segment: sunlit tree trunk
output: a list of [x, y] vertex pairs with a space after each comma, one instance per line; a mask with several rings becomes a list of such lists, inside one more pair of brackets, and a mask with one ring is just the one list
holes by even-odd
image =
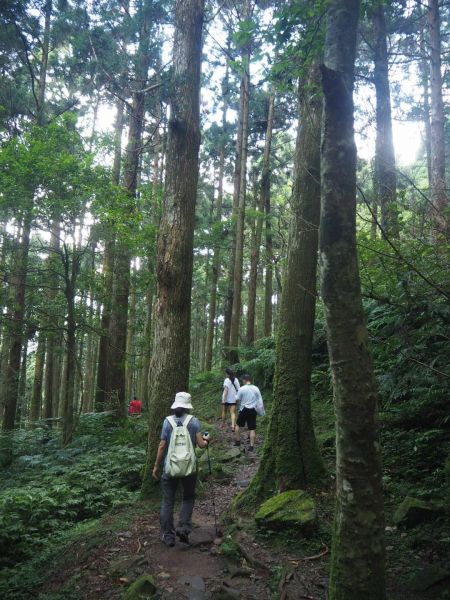
[[322, 199], [320, 238], [321, 289], [326, 319], [328, 346], [333, 384], [336, 419], [336, 509], [332, 549], [329, 600], [382, 600], [386, 598], [385, 583], [384, 519], [380, 445], [376, 416], [377, 408], [377, 395], [362, 304], [356, 244], [356, 148], [354, 138], [354, 113], [353, 96], [356, 41], [360, 4], [359, 0], [335, 0], [329, 4], [322, 81], [324, 96], [324, 114], [321, 169]]
[[435, 234], [449, 231], [448, 218], [444, 213], [448, 205], [448, 197], [446, 187], [445, 152], [445, 117], [442, 93], [441, 52], [441, 40], [439, 0], [428, 0], [428, 14], [430, 65], [430, 97], [431, 119], [431, 216], [434, 223], [433, 227]]
[[164, 205], [158, 239], [156, 272], [157, 278], [157, 288], [151, 373], [148, 452], [142, 491], [144, 496], [152, 492], [151, 475], [158, 444], [161, 423], [168, 410], [175, 393], [187, 389], [189, 380], [189, 367], [191, 295], [193, 260], [193, 242], [198, 174], [198, 155], [200, 142], [199, 101], [204, 0], [177, 0], [175, 7], [173, 55], [173, 74], [167, 149]]
[[427, 164], [428, 183], [431, 187], [432, 174], [431, 173], [431, 133], [430, 110], [429, 85], [429, 62], [427, 58], [427, 52], [424, 31], [423, 21], [420, 28], [420, 52], [421, 56], [419, 64], [421, 82], [423, 89], [423, 116], [425, 139], [425, 145]]
[[394, 147], [393, 142], [389, 77], [386, 23], [383, 4], [375, 7], [372, 14], [374, 37], [374, 79], [376, 94], [376, 136], [375, 159], [375, 194], [381, 209], [381, 223], [384, 234], [390, 237], [398, 238], [399, 232], [396, 197], [397, 179]]
[[318, 80], [318, 64], [311, 66], [310, 78], [300, 84], [299, 125], [296, 144], [294, 184], [291, 203], [292, 218], [288, 247], [288, 257], [283, 286], [281, 310], [278, 329], [273, 401], [268, 432], [259, 469], [251, 483], [246, 495], [261, 499], [281, 490], [294, 489], [319, 482], [324, 474], [324, 468], [318, 451], [312, 423], [310, 398], [311, 392], [312, 347], [315, 313], [318, 234], [320, 211], [320, 132], [322, 104]]

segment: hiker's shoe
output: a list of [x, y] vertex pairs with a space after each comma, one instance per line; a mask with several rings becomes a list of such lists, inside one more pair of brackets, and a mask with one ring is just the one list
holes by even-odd
[[234, 441], [234, 446], [240, 447], [239, 446], [241, 445], [240, 441]]
[[175, 546], [175, 539], [174, 535], [170, 534], [163, 534], [162, 536], [162, 540], [166, 546], [171, 547]]
[[187, 544], [189, 544], [189, 531], [185, 529], [177, 529], [176, 532], [177, 537], [179, 538], [180, 542]]

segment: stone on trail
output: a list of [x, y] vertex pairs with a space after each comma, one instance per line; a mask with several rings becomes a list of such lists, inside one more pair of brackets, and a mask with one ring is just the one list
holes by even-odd
[[236, 459], [241, 455], [241, 451], [239, 447], [233, 447], [222, 455], [220, 458], [221, 462], [228, 462], [232, 461]]
[[192, 531], [189, 537], [189, 544], [194, 547], [199, 546], [213, 544], [216, 537], [216, 533], [214, 527], [205, 526], [197, 528]]
[[153, 576], [148, 574], [144, 574], [135, 581], [130, 586], [125, 592], [123, 596], [124, 600], [133, 600], [150, 599], [155, 598], [158, 591], [158, 589]]
[[403, 525], [406, 527], [413, 527], [419, 524], [434, 518], [439, 510], [437, 506], [430, 502], [419, 499], [413, 497], [407, 496], [397, 508], [393, 516], [393, 522], [397, 525]]
[[202, 577], [194, 575], [195, 576], [184, 576], [178, 579], [178, 583], [179, 583], [186, 588], [186, 598], [189, 600], [205, 600], [206, 598], [205, 589], [206, 591], [206, 586], [204, 581]]
[[294, 527], [296, 531], [307, 535], [311, 533], [315, 526], [316, 518], [315, 501], [307, 494], [301, 490], [290, 490], [277, 495], [271, 498], [262, 504], [254, 517], [258, 525], [267, 529], [276, 531]]

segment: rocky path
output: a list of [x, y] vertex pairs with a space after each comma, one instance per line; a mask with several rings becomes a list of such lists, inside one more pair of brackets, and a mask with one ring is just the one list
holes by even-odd
[[[218, 537], [215, 532], [211, 480], [203, 477], [203, 492], [194, 509], [194, 526], [189, 545], [178, 542], [170, 549], [160, 542], [158, 513], [154, 511], [134, 519], [125, 530], [116, 533], [114, 541], [91, 550], [81, 547], [75, 548], [66, 569], [47, 585], [47, 592], [55, 592], [63, 587], [64, 581], [79, 574], [78, 597], [89, 600], [149, 598], [203, 600], [263, 600], [272, 598], [318, 600], [326, 599], [326, 584], [319, 561], [309, 562], [269, 549], [244, 530], [240, 530], [234, 537]], [[217, 437], [223, 451], [221, 459], [232, 473], [232, 477], [222, 481], [214, 479], [214, 491], [216, 510], [219, 521], [227, 509], [234, 495], [246, 486], [257, 468], [257, 452], [248, 452], [244, 438], [239, 454], [232, 444], [232, 435], [228, 426], [219, 426]], [[141, 595], [133, 592], [134, 587], [141, 587]], [[205, 456], [201, 462], [206, 466]]]

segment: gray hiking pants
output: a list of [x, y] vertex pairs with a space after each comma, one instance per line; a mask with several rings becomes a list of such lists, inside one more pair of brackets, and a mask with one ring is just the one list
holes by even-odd
[[197, 475], [195, 473], [186, 477], [178, 478], [172, 478], [165, 475], [161, 478], [162, 492], [162, 502], [160, 514], [160, 522], [162, 534], [174, 534], [175, 530], [173, 518], [174, 506], [176, 491], [180, 483], [183, 491], [182, 500], [179, 517], [179, 527], [183, 529], [186, 533], [190, 533], [192, 526], [192, 514], [195, 501], [195, 491]]

